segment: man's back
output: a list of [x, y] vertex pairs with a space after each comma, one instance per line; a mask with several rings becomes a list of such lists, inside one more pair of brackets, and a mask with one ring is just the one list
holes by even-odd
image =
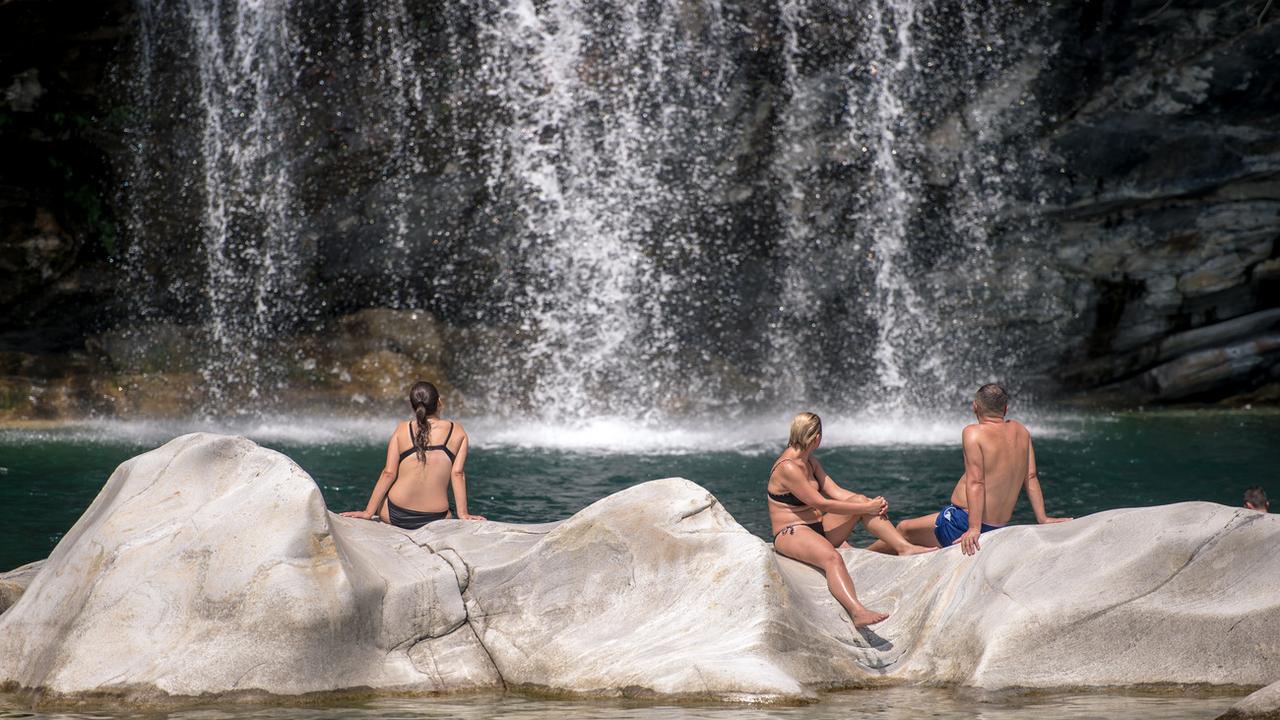
[[966, 475], [961, 478], [953, 492], [951, 500], [954, 505], [971, 510], [967, 501], [966, 491], [969, 469], [975, 465], [981, 470], [985, 492], [985, 500], [982, 521], [987, 524], [1002, 525], [1009, 522], [1021, 490], [1031, 468], [1031, 438], [1026, 428], [1017, 421], [992, 422], [985, 419], [981, 422], [967, 426], [962, 434], [966, 463]]

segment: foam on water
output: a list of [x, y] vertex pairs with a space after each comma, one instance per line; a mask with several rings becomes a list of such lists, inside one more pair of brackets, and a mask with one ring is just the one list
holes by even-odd
[[[597, 454], [665, 455], [716, 452], [760, 453], [780, 448], [784, 443], [791, 413], [779, 412], [752, 416], [650, 421], [613, 416], [601, 416], [568, 423], [548, 422], [537, 418], [517, 419], [482, 416], [458, 418], [470, 432], [473, 449], [506, 448]], [[208, 419], [115, 421], [99, 420], [46, 428], [12, 428], [0, 430], [0, 446], [51, 441], [95, 443], [128, 443], [143, 446], [158, 445], [184, 433], [202, 431], [241, 435], [266, 444], [305, 445], [381, 444], [386, 441], [396, 419], [358, 417], [276, 416], [243, 420], [212, 420]], [[953, 416], [889, 417], [871, 414], [827, 412], [824, 416], [824, 447], [959, 446], [960, 430], [973, 418], [958, 413]], [[1035, 437], [1071, 437], [1081, 432], [1082, 416], [1054, 415], [1023, 417]]]

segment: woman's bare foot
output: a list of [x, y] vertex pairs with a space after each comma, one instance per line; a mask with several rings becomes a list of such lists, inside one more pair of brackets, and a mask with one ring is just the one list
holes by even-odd
[[941, 549], [936, 547], [929, 547], [911, 544], [910, 544], [898, 552], [899, 556], [905, 556], [931, 552]]
[[855, 628], [859, 628], [864, 627], [881, 622], [887, 619], [889, 615], [885, 613], [876, 612], [861, 606], [853, 612], [852, 618]]

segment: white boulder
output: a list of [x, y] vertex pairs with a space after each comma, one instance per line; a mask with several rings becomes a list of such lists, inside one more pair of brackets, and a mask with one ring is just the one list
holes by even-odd
[[500, 680], [469, 628], [452, 568], [439, 557], [419, 550], [400, 533], [376, 524], [342, 519], [327, 513], [317, 485], [288, 458], [241, 438], [197, 434], [185, 436], [122, 464], [14, 605], [0, 617], [0, 681], [59, 694], [94, 692], [127, 696], [268, 693], [288, 695], [359, 688], [435, 691], [499, 685]]
[[816, 570], [779, 556], [740, 526], [707, 491], [681, 478], [648, 482], [604, 498], [563, 522], [538, 525], [441, 521], [411, 533], [327, 513], [315, 483], [287, 458], [242, 439], [190, 434], [124, 464], [0, 621], [0, 683], [66, 694], [285, 695], [331, 691], [434, 692], [507, 686], [590, 695], [653, 695], [749, 699], [806, 697], [823, 688], [898, 682], [964, 684], [983, 688], [1113, 686], [1173, 683], [1259, 685], [1274, 679], [1280, 638], [1280, 599], [1271, 580], [1280, 572], [1280, 518], [1206, 503], [1109, 511], [1061, 525], [1012, 527], [986, 535], [977, 557], [965, 558], [957, 547], [909, 559], [843, 550], [863, 602], [893, 615], [872, 630], [854, 631]]

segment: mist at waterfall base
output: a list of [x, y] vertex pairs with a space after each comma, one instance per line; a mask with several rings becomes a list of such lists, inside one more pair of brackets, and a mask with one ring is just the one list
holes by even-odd
[[[199, 336], [191, 365], [204, 396], [194, 415], [268, 417], [297, 385], [297, 366], [315, 367], [293, 338], [364, 306], [423, 309], [462, 334], [435, 358], [471, 414], [564, 420], [706, 418], [813, 404], [852, 416], [867, 408], [922, 415], [955, 408], [982, 382], [998, 377], [1029, 398], [1049, 387], [1045, 359], [1027, 351], [1027, 338], [1061, 332], [1037, 310], [1054, 299], [1017, 260], [1017, 247], [1035, 234], [1036, 183], [1018, 165], [1034, 155], [1010, 128], [1037, 116], [1032, 90], [982, 84], [1016, 61], [1052, 62], [1051, 51], [1021, 40], [1043, 11], [1004, 3], [804, 2], [727, 7], [716, 3], [528, 2], [413, 4], [400, 0], [332, 4], [137, 0], [139, 35], [128, 74], [135, 112], [130, 138], [128, 250], [122, 264], [122, 329], [146, 343], [176, 324]], [[995, 252], [1005, 253], [1000, 278], [989, 277]], [[346, 407], [321, 407], [318, 414], [343, 415]]]

